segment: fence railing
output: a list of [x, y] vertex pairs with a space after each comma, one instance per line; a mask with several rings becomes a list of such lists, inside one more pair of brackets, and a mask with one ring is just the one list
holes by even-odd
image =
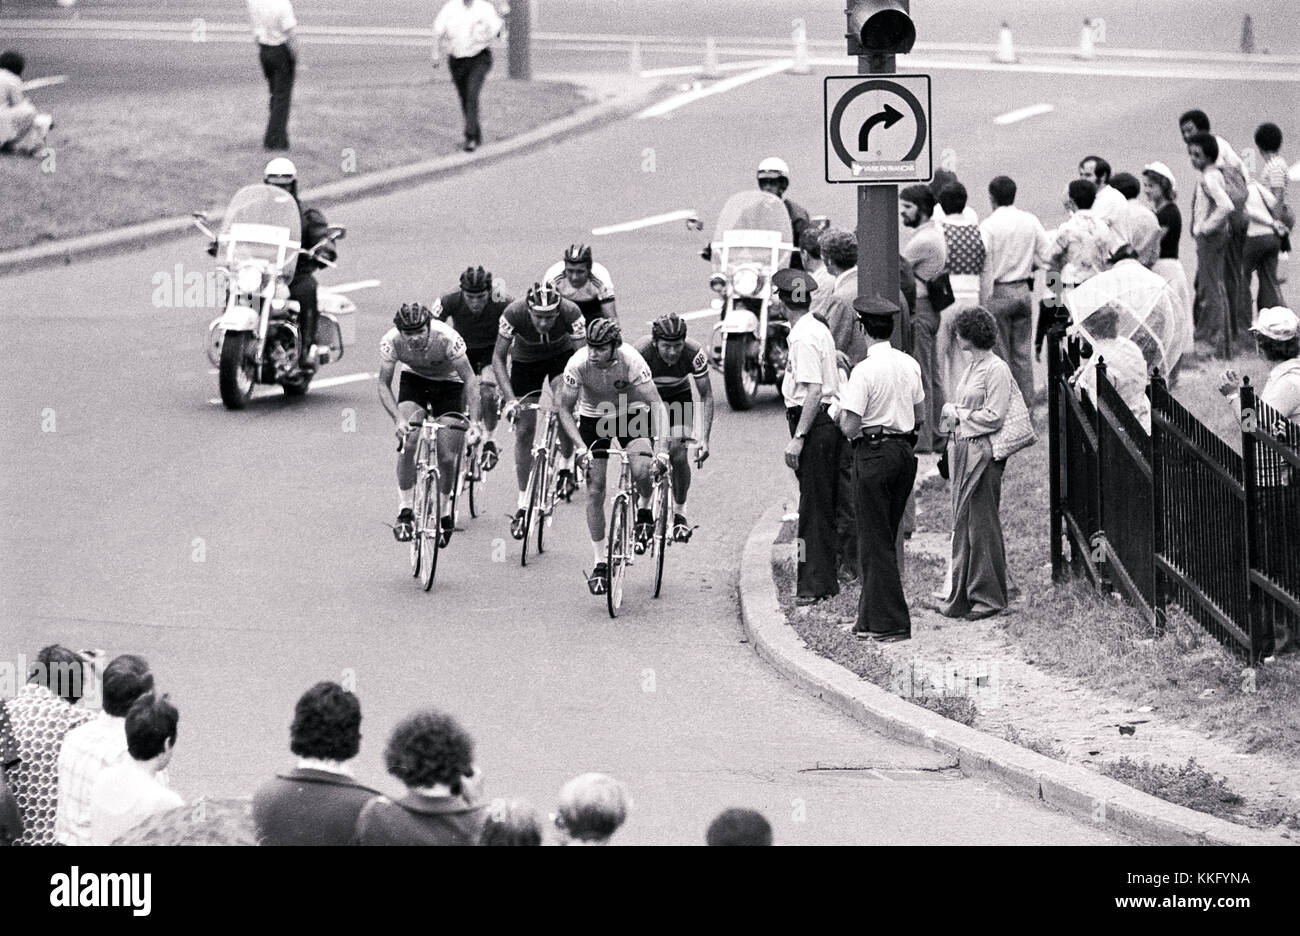
[[[1108, 379], [1104, 359], [1094, 362], [1080, 356], [1080, 343], [1057, 328], [1049, 342], [1049, 422], [1053, 580], [1084, 575], [1102, 590], [1119, 589], [1157, 629], [1163, 629], [1168, 606], [1177, 605], [1235, 653], [1253, 662], [1273, 649], [1284, 633], [1300, 630], [1300, 426], [1286, 420], [1257, 399], [1247, 380], [1240, 399], [1241, 454], [1210, 430], [1174, 398], [1158, 372], [1150, 380], [1151, 431], [1146, 431]], [[1097, 367], [1095, 400], [1077, 388], [1073, 379], [1081, 367]]]

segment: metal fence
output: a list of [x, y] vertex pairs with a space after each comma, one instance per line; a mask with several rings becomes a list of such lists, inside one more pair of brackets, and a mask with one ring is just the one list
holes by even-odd
[[1096, 401], [1074, 387], [1074, 375], [1094, 362], [1080, 357], [1080, 344], [1057, 329], [1049, 343], [1049, 424], [1053, 579], [1060, 582], [1070, 573], [1086, 576], [1102, 590], [1119, 589], [1157, 629], [1163, 629], [1168, 606], [1177, 605], [1234, 652], [1252, 661], [1271, 651], [1286, 630], [1294, 636], [1300, 626], [1300, 428], [1258, 401], [1248, 382], [1241, 394], [1241, 454], [1212, 432], [1170, 394], [1165, 380], [1156, 373], [1147, 388], [1151, 406], [1151, 430], [1148, 434], [1107, 378], [1104, 360], [1097, 361]]

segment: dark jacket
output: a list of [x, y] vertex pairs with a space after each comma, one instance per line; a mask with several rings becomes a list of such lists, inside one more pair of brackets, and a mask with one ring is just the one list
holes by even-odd
[[253, 797], [253, 814], [260, 842], [265, 845], [354, 845], [358, 817], [365, 803], [379, 795], [378, 791], [342, 775], [320, 770], [298, 768], [279, 775], [263, 784]]
[[357, 825], [358, 844], [387, 846], [396, 845], [476, 845], [486, 818], [486, 804], [473, 804], [464, 797], [430, 797], [411, 792], [396, 801], [382, 795], [368, 802], [360, 815]]
[[[322, 212], [314, 208], [300, 206], [301, 226], [301, 249], [310, 250], [324, 238], [328, 230], [328, 224]], [[322, 266], [301, 256], [295, 270], [294, 281], [302, 280], [312, 276]], [[327, 260], [335, 260], [338, 252], [331, 247], [324, 247], [318, 255]]]

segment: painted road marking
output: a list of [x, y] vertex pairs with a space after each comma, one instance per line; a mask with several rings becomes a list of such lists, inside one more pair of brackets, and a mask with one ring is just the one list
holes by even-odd
[[[995, 72], [1106, 77], [1194, 80], [1276, 82], [1295, 83], [1300, 82], [1300, 72], [1272, 72], [1224, 68], [1208, 68], [1189, 65], [1182, 68], [1130, 68], [1061, 63], [1052, 65], [1006, 64], [987, 62], [966, 62], [947, 60], [913, 59], [907, 63], [909, 69], [929, 70], [980, 71]], [[809, 61], [812, 66], [844, 69], [844, 58], [814, 58]]]
[[706, 97], [726, 92], [750, 83], [788, 70], [793, 64], [792, 59], [782, 59], [767, 64], [748, 72], [719, 81], [707, 87], [675, 95], [638, 113], [635, 118], [642, 119], [662, 116], [688, 104]]
[[[719, 316], [721, 309], [706, 308], [686, 313], [679, 313], [679, 317], [684, 320], [693, 320], [703, 318], [710, 316]], [[653, 325], [653, 320], [647, 320], [645, 325]]]
[[[677, 66], [652, 69], [639, 72], [639, 77], [646, 78], [696, 75], [701, 74], [704, 70], [703, 64], [693, 66]], [[753, 60], [744, 60], [746, 61], [721, 63], [717, 67], [717, 71], [739, 71], [753, 67]]]
[[321, 286], [319, 291], [341, 294], [364, 289], [373, 288], [381, 285], [381, 281], [372, 279], [341, 284], [336, 286]]
[[[319, 379], [312, 382], [311, 387], [317, 389], [326, 389], [331, 387], [368, 380], [377, 379], [378, 373], [357, 373], [348, 375]], [[259, 387], [266, 386], [267, 392], [261, 393], [255, 388], [253, 400], [271, 395], [276, 391], [266, 385], [259, 385]], [[210, 405], [221, 405], [222, 401], [219, 397], [207, 400]]]
[[22, 87], [24, 92], [62, 84], [68, 80], [68, 76], [64, 75], [51, 76], [33, 79], [23, 83]]
[[685, 220], [694, 216], [694, 212], [690, 209], [684, 209], [652, 216], [630, 221], [591, 229], [592, 235], [598, 236], [631, 231], [681, 220]]
[[1300, 181], [1300, 160], [1299, 160], [1290, 167], [1287, 176], [1290, 181]]
[[1036, 116], [1054, 111], [1054, 105], [1047, 103], [1039, 103], [1005, 113], [995, 118], [993, 122], [998, 125], [1006, 125], [1018, 122]]

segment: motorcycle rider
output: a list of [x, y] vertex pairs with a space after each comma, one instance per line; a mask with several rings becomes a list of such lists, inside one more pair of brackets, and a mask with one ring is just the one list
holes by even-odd
[[[789, 169], [786, 163], [778, 157], [766, 157], [759, 163], [756, 174], [759, 189], [780, 198], [785, 206], [791, 222], [793, 243], [797, 249], [800, 244], [803, 233], [811, 225], [811, 218], [806, 209], [784, 196], [789, 184]], [[792, 269], [802, 269], [802, 261], [799, 251], [795, 249], [790, 262]], [[712, 245], [708, 244], [700, 252], [700, 256], [707, 260], [712, 260]]]
[[556, 263], [547, 269], [542, 281], [551, 284], [562, 297], [576, 304], [582, 312], [586, 324], [590, 324], [594, 319], [603, 317], [618, 322], [612, 279], [607, 269], [599, 263], [594, 263], [590, 245], [573, 244], [566, 251], [561, 262]]
[[[303, 371], [313, 372], [317, 365], [316, 333], [319, 315], [315, 271], [325, 265], [301, 255], [295, 266], [294, 276], [289, 285], [290, 298], [299, 304], [298, 323], [300, 335], [299, 342], [299, 364]], [[318, 209], [302, 206], [298, 198], [296, 166], [286, 157], [277, 157], [268, 162], [264, 171], [264, 183], [280, 188], [291, 194], [299, 208], [301, 223], [301, 250], [309, 251], [324, 239], [329, 228], [324, 216]], [[317, 252], [318, 258], [328, 261], [336, 260], [337, 252], [332, 243]], [[208, 247], [209, 255], [216, 256], [218, 245], [215, 240]]]

